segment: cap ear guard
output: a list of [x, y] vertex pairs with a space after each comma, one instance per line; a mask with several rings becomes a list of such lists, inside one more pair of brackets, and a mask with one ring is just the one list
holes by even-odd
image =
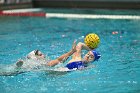
[[98, 60], [101, 56], [100, 53], [99, 54], [96, 50], [92, 50], [92, 52], [94, 55], [94, 61]]

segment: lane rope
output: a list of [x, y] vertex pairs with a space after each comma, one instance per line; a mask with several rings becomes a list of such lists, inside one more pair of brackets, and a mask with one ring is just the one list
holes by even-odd
[[94, 15], [82, 14], [69, 14], [55, 13], [48, 13], [47, 12], [46, 17], [50, 17], [63, 18], [79, 18], [92, 19], [140, 19], [140, 16], [132, 15], [96, 15], [92, 14]]
[[74, 18], [89, 19], [140, 19], [140, 16], [138, 15], [103, 15], [87, 14], [73, 14], [57, 13], [48, 13], [40, 12], [43, 10], [39, 9], [16, 9], [14, 10], [8, 10], [0, 11], [0, 16], [24, 16], [29, 17], [27, 16], [32, 17], [39, 17], [54, 18]]

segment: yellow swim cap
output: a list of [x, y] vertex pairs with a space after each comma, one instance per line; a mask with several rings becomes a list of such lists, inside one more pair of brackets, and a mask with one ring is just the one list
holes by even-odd
[[93, 49], [97, 48], [100, 42], [100, 39], [98, 35], [94, 33], [91, 33], [87, 35], [86, 36], [84, 40], [85, 44], [90, 48]]

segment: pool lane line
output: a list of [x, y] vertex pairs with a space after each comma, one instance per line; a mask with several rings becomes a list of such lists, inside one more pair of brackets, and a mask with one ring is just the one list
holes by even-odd
[[140, 19], [140, 16], [132, 15], [99, 15], [89, 14], [91, 15], [85, 14], [70, 14], [56, 13], [46, 13], [46, 17], [48, 17], [53, 18], [51, 17], [58, 18], [77, 18], [90, 19]]
[[25, 16], [29, 17], [27, 16], [32, 17], [39, 17], [54, 18], [74, 18], [89, 19], [140, 19], [140, 16], [136, 15], [99, 15], [89, 14], [91, 15], [87, 14], [72, 14], [58, 13], [51, 13], [37, 12], [30, 12], [26, 11], [28, 12], [22, 11], [23, 12], [15, 11], [9, 11], [5, 10], [7, 11], [0, 11], [0, 16]]

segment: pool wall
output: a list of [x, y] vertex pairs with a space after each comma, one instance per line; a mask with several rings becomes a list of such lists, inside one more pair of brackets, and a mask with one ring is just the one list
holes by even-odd
[[21, 3], [17, 4], [13, 3], [15, 4], [0, 4], [0, 10], [14, 9], [20, 9], [23, 8], [21, 9], [26, 8], [32, 8], [33, 7], [32, 3]]
[[98, 8], [103, 9], [140, 9], [140, 0], [0, 0], [0, 10], [13, 9], [31, 8], [39, 8], [37, 7], [46, 8], [93, 8], [100, 9]]
[[53, 7], [58, 8], [98, 8], [102, 9], [100, 8], [105, 9], [105, 8], [112, 9], [140, 9], [140, 0], [33, 0], [33, 3], [34, 7], [44, 7], [55, 8]]
[[26, 8], [32, 8], [33, 6], [32, 0], [0, 0], [0, 10], [13, 9], [20, 9], [23, 8], [21, 9]]

